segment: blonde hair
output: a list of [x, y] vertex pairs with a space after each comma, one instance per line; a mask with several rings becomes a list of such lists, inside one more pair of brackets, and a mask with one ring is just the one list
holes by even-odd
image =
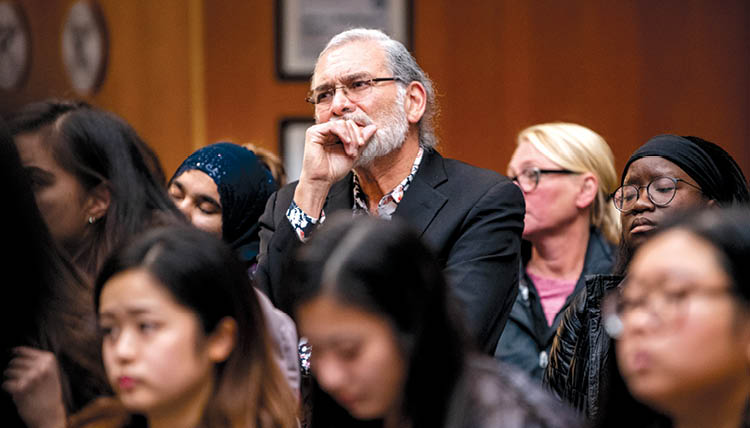
[[590, 224], [599, 229], [607, 240], [613, 243], [618, 243], [621, 235], [621, 227], [618, 213], [613, 204], [609, 203], [609, 195], [617, 188], [619, 183], [614, 164], [614, 155], [605, 140], [599, 134], [581, 125], [570, 123], [555, 122], [535, 125], [525, 129], [518, 134], [517, 143], [527, 141], [545, 156], [563, 168], [582, 173], [589, 172], [595, 175], [598, 180], [598, 190], [590, 211]]

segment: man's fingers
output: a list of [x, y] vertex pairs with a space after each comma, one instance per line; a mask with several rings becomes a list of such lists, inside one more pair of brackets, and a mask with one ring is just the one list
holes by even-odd
[[377, 126], [374, 124], [370, 124], [362, 129], [361, 133], [365, 143], [367, 141], [374, 135], [377, 130]]
[[13, 394], [21, 389], [21, 381], [14, 378], [13, 379], [9, 379], [3, 382], [1, 386], [3, 390], [7, 392], [12, 395]]
[[359, 126], [353, 121], [349, 120], [346, 121], [351, 137], [349, 143], [345, 145], [346, 151], [348, 155], [352, 157], [356, 157], [358, 153], [358, 149], [360, 145], [361, 135]]
[[21, 369], [28, 369], [32, 368], [36, 365], [35, 363], [35, 359], [27, 357], [16, 357], [11, 359], [6, 368]]
[[10, 380], [17, 380], [23, 378], [27, 372], [26, 370], [18, 368], [7, 368], [3, 373], [4, 378]]
[[26, 346], [20, 346], [12, 348], [13, 354], [19, 356], [23, 356], [32, 357], [37, 356], [44, 353], [44, 351], [34, 348]]

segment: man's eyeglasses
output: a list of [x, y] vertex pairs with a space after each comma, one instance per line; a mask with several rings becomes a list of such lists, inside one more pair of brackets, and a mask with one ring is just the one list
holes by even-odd
[[367, 97], [370, 93], [373, 86], [380, 82], [391, 81], [403, 81], [399, 78], [395, 77], [371, 78], [366, 78], [358, 77], [342, 84], [313, 90], [307, 94], [306, 101], [316, 106], [316, 108], [329, 108], [335, 96], [336, 89], [342, 89], [346, 97], [353, 102], [358, 102]]
[[624, 185], [615, 190], [610, 196], [616, 208], [623, 213], [627, 213], [633, 210], [640, 195], [640, 190], [645, 187], [647, 191], [648, 198], [653, 204], [659, 207], [664, 207], [670, 204], [676, 195], [677, 187], [677, 182], [682, 182], [702, 192], [701, 188], [682, 179], [670, 177], [657, 177], [652, 180], [646, 185], [639, 186], [634, 184]]
[[520, 187], [524, 192], [529, 193], [536, 189], [538, 185], [541, 174], [578, 174], [577, 172], [565, 169], [554, 170], [548, 169], [540, 169], [536, 167], [533, 167], [522, 170], [520, 174], [509, 178]]

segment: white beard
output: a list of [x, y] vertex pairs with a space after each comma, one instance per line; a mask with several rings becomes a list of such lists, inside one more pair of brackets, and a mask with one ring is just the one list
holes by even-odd
[[367, 115], [361, 112], [347, 114], [336, 120], [345, 120], [350, 119], [360, 124], [368, 125], [373, 123], [377, 125], [378, 129], [372, 137], [366, 144], [352, 167], [355, 168], [371, 165], [374, 160], [378, 158], [386, 155], [400, 148], [405, 141], [409, 126], [404, 108], [405, 93], [399, 92], [397, 98], [392, 106], [374, 121]]

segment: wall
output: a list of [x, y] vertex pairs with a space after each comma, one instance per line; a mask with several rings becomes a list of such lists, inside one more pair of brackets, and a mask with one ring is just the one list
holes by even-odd
[[28, 80], [19, 91], [0, 92], [0, 114], [6, 114], [24, 103], [49, 97], [66, 98], [74, 97], [84, 99], [102, 108], [113, 111], [128, 120], [145, 139], [157, 150], [168, 174], [176, 168], [182, 158], [193, 149], [193, 141], [190, 64], [191, 58], [189, 7], [193, 1], [173, 0], [150, 1], [146, 0], [99, 0], [108, 27], [110, 41], [108, 70], [99, 91], [94, 96], [82, 97], [74, 92], [65, 75], [60, 50], [62, 28], [67, 11], [73, 0], [27, 0], [18, 2], [25, 8], [32, 34], [32, 65]]
[[[696, 135], [718, 142], [733, 154], [746, 172], [750, 169], [750, 56], [750, 4], [742, 0], [710, 0], [605, 2], [591, 1], [554, 2], [414, 0], [414, 51], [420, 63], [437, 84], [442, 110], [438, 125], [444, 154], [503, 172], [513, 150], [516, 132], [535, 123], [558, 120], [579, 122], [601, 133], [614, 149], [619, 170], [631, 152], [651, 136], [665, 132]], [[249, 141], [277, 151], [278, 121], [287, 116], [309, 116], [313, 111], [304, 101], [306, 83], [277, 81], [274, 69], [274, 2], [270, 0], [100, 1], [111, 30], [111, 63], [101, 91], [90, 100], [127, 118], [157, 150], [169, 174], [184, 156], [200, 144], [223, 139]], [[30, 79], [20, 91], [0, 94], [0, 113], [6, 113], [29, 100], [70, 94], [59, 57], [59, 28], [70, 0], [24, 0], [34, 33], [34, 62]]]

